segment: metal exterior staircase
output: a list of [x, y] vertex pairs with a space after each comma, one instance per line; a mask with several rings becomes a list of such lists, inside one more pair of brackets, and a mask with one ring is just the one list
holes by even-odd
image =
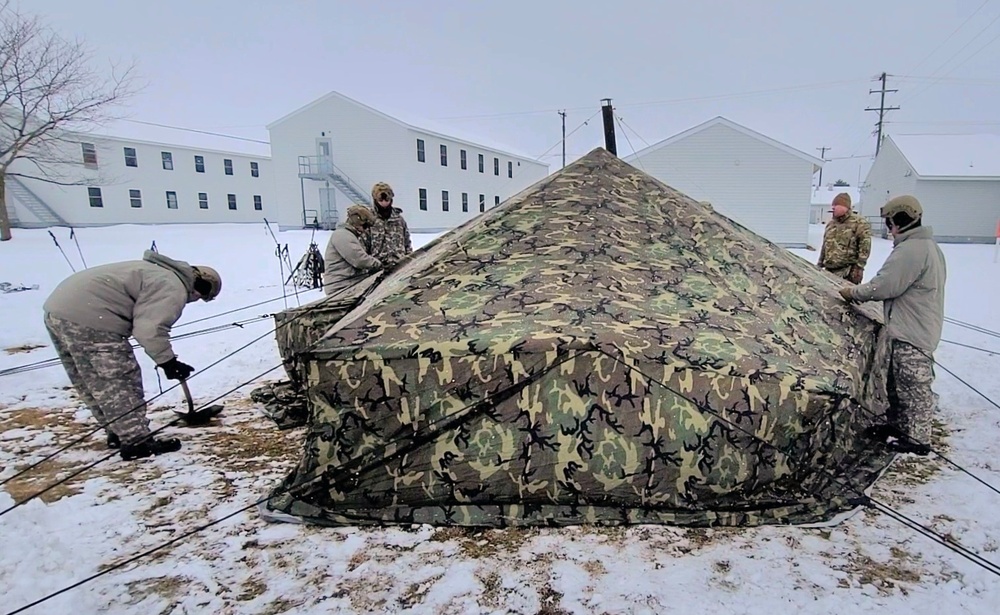
[[331, 158], [326, 156], [299, 156], [299, 178], [327, 181], [336, 187], [343, 193], [357, 203], [361, 203], [371, 206], [372, 202], [370, 197], [365, 190], [361, 188], [337, 167], [333, 163]]
[[[67, 222], [40, 198], [36, 195], [17, 177], [7, 176], [5, 183], [7, 197], [11, 195], [17, 199], [18, 203], [33, 214], [39, 221], [42, 227], [55, 226], [68, 226]], [[13, 207], [8, 207], [8, 213], [12, 211]]]

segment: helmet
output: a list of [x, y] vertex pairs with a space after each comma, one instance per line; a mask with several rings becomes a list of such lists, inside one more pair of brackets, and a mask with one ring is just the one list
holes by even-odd
[[356, 228], [361, 229], [372, 226], [376, 221], [375, 215], [369, 208], [362, 205], [352, 205], [347, 211], [346, 225]]
[[371, 193], [373, 204], [377, 204], [379, 200], [379, 196], [384, 193], [388, 196], [391, 201], [394, 197], [394, 192], [390, 185], [384, 182], [376, 182], [372, 188]]
[[217, 271], [210, 267], [202, 265], [193, 266], [196, 277], [194, 285], [195, 290], [202, 296], [202, 300], [207, 302], [213, 300], [220, 294], [222, 286], [221, 278]]
[[891, 199], [880, 209], [880, 216], [883, 218], [890, 218], [899, 213], [906, 213], [911, 219], [915, 220], [922, 217], [922, 208], [918, 200], [914, 197], [910, 195], [902, 195]]

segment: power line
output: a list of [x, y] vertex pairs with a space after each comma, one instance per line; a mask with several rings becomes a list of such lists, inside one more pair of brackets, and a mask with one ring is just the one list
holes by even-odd
[[261, 144], [270, 145], [269, 141], [260, 140], [203, 130], [189, 128], [169, 125], [138, 120], [125, 119], [126, 122], [159, 127], [189, 132], [222, 137]]
[[971, 14], [942, 41], [915, 65], [910, 70], [914, 72], [939, 50], [960, 30], [992, 0], [986, 0]]
[[[638, 102], [621, 105], [616, 105], [616, 109], [646, 106], [664, 105], [748, 97], [784, 92], [809, 90], [840, 86], [849, 84], [854, 85], [865, 80], [854, 79], [815, 83], [756, 90], [752, 90], [712, 95]], [[517, 116], [550, 114], [562, 111], [588, 111], [592, 106], [585, 107], [565, 107], [561, 109], [551, 109], [519, 111], [491, 114], [442, 117], [434, 119], [441, 120], [456, 120], [501, 118]]]
[[591, 120], [602, 112], [599, 110], [571, 131], [540, 155], [535, 159], [537, 160], [543, 157], [556, 147], [560, 145], [560, 143], [564, 143], [565, 139], [567, 138], [579, 130], [584, 126], [588, 125]]
[[[985, 26], [951, 56], [940, 65], [937, 70], [933, 71], [931, 77], [935, 77], [942, 70], [954, 59], [958, 56], [989, 29], [993, 24], [1000, 20], [1000, 13]], [[1000, 33], [991, 39], [984, 45], [940, 76], [941, 77], [946, 76], [970, 60], [988, 47], [1000, 37]], [[940, 79], [936, 79], [923, 88], [918, 90], [909, 96], [904, 98], [903, 102], [907, 102], [915, 98], [936, 85]]]

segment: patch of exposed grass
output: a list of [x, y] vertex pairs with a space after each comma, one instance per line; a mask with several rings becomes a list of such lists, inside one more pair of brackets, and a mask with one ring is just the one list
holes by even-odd
[[[918, 584], [921, 580], [920, 565], [919, 558], [898, 547], [891, 547], [891, 559], [887, 562], [879, 562], [865, 555], [855, 553], [848, 556], [846, 564], [834, 567], [846, 573], [861, 585], [871, 585], [882, 595], [891, 595], [897, 589], [905, 595], [909, 593], [906, 586]], [[849, 582], [841, 580], [840, 585], [845, 587], [849, 586]]]
[[440, 542], [457, 541], [463, 554], [474, 559], [484, 559], [491, 558], [499, 553], [512, 553], [518, 550], [527, 542], [538, 535], [538, 528], [507, 528], [499, 530], [453, 526], [440, 528], [430, 536], [429, 541]]
[[439, 574], [418, 583], [413, 583], [409, 585], [403, 593], [397, 600], [400, 606], [407, 609], [423, 602], [427, 594], [436, 582], [443, 578], [444, 574]]
[[500, 605], [500, 599], [502, 595], [502, 579], [500, 575], [497, 571], [491, 571], [480, 578], [483, 588], [480, 598], [479, 605], [493, 609], [497, 609]]
[[183, 576], [166, 576], [139, 580], [126, 583], [129, 593], [143, 597], [153, 594], [169, 600], [187, 593], [191, 579]]
[[[21, 476], [10, 479], [3, 487], [15, 501], [19, 503], [59, 482], [62, 478], [79, 469], [79, 464], [52, 459]], [[82, 490], [82, 484], [91, 477], [91, 472], [85, 472], [48, 490], [37, 497], [48, 505], [64, 498], [79, 494]]]
[[563, 594], [555, 590], [547, 582], [539, 588], [539, 594], [540, 608], [537, 615], [569, 615], [569, 612], [559, 607], [560, 602], [563, 597]]
[[252, 578], [243, 582], [240, 587], [240, 593], [236, 596], [236, 600], [243, 602], [252, 600], [263, 594], [267, 589], [267, 585], [263, 580]]

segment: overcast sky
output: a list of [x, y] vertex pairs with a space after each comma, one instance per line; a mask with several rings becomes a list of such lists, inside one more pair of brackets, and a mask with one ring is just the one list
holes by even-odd
[[[128, 108], [133, 119], [267, 139], [266, 124], [334, 89], [385, 112], [434, 119], [515, 147], [560, 168], [560, 109], [567, 109], [567, 132], [599, 111], [601, 98], [611, 97], [637, 150], [719, 115], [819, 157], [818, 146], [831, 147], [826, 157], [861, 156], [827, 164], [824, 181], [840, 176], [853, 184], [874, 149], [874, 114], [863, 108], [878, 105], [876, 74], [889, 72], [887, 103], [903, 107], [890, 113], [889, 133], [1000, 131], [1000, 2], [976, 0], [840, 0], [836, 2], [735, 0], [661, 1], [437, 0], [196, 0], [19, 0], [23, 11], [39, 13], [64, 35], [88, 41], [100, 61], [135, 59], [147, 87]], [[603, 144], [599, 115], [566, 140], [569, 160]], [[618, 133], [619, 155], [630, 153], [628, 140]]]

